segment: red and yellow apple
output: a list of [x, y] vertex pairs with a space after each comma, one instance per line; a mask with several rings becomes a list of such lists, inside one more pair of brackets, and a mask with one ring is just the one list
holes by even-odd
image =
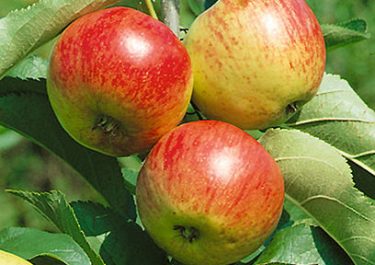
[[231, 123], [243, 129], [262, 129], [282, 123], [286, 120], [315, 95], [322, 79], [325, 67], [326, 52], [324, 40], [320, 26], [314, 14], [304, 0], [219, 0], [216, 4], [198, 17], [192, 25], [185, 39], [185, 44], [192, 60], [194, 79], [193, 101], [206, 117]]
[[77, 141], [87, 147], [109, 155], [122, 156], [143, 151], [150, 148], [160, 137], [178, 125], [185, 113], [191, 97], [193, 83], [190, 58], [184, 46], [167, 26], [145, 14], [133, 9], [122, 7], [117, 7], [99, 11], [83, 16], [71, 24], [63, 33], [56, 45], [52, 54], [47, 81], [48, 94], [53, 110], [64, 129]]
[[8, 252], [6, 252], [2, 250], [0, 250], [0, 265], [32, 265], [31, 263], [15, 255]]
[[150, 152], [139, 174], [136, 189], [136, 199], [141, 220], [148, 232], [157, 244], [177, 260], [187, 265], [227, 265], [237, 261], [259, 248], [276, 227], [283, 207], [284, 193], [283, 177], [277, 164], [258, 142], [239, 128], [221, 121], [199, 121], [181, 125], [162, 137]]

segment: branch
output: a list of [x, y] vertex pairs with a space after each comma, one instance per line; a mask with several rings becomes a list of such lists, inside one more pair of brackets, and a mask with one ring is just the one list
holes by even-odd
[[179, 22], [180, 18], [179, 11], [179, 0], [161, 0], [161, 7], [162, 19], [165, 24], [178, 36], [179, 34]]

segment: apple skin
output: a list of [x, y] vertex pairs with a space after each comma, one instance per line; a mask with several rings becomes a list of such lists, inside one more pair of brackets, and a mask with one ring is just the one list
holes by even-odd
[[124, 156], [147, 150], [163, 135], [178, 125], [185, 113], [191, 97], [193, 81], [190, 58], [184, 46], [167, 26], [145, 14], [133, 9], [122, 7], [116, 7], [98, 11], [84, 16], [71, 24], [63, 33], [56, 45], [52, 54], [47, 81], [47, 91], [53, 109], [62, 126], [76, 141], [89, 148], [113, 156]]
[[264, 129], [281, 123], [285, 121], [316, 94], [324, 73], [326, 57], [325, 43], [320, 26], [314, 14], [304, 0], [220, 0], [194, 21], [185, 39], [185, 43], [191, 58], [193, 66], [194, 82], [193, 101], [208, 118], [229, 122], [243, 129]]
[[258, 249], [275, 228], [281, 215], [284, 198], [284, 182], [278, 165], [258, 142], [242, 130], [230, 124], [219, 121], [198, 121], [179, 126], [160, 139], [150, 152], [141, 170], [137, 181], [136, 192], [137, 205], [141, 220], [146, 230], [157, 244], [173, 257], [185, 265], [226, 265], [237, 261]]
[[2, 250], [0, 250], [0, 264], [5, 265], [32, 265], [31, 263], [15, 255], [8, 252], [6, 252]]

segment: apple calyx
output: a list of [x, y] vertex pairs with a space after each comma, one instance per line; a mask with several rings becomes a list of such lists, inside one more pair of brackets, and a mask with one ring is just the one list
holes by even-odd
[[298, 103], [296, 102], [294, 102], [292, 103], [288, 105], [287, 105], [286, 109], [286, 113], [290, 115], [291, 114], [293, 114], [297, 112], [299, 108], [298, 107]]
[[184, 239], [191, 243], [199, 238], [200, 234], [199, 230], [192, 226], [186, 227], [182, 225], [175, 225], [173, 229], [179, 232], [180, 236]]
[[119, 129], [120, 127], [120, 122], [109, 116], [103, 115], [96, 120], [96, 121], [93, 127], [92, 126], [92, 130], [100, 129], [101, 130], [106, 134], [108, 134], [112, 136], [117, 136], [120, 131]]

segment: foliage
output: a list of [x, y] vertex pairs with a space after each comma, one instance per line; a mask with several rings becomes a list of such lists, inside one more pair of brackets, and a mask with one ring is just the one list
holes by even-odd
[[[327, 72], [339, 74], [348, 81], [371, 108], [375, 109], [375, 94], [373, 89], [375, 86], [375, 75], [373, 74], [375, 67], [375, 38], [371, 38], [370, 40], [330, 52], [327, 59]], [[374, 1], [362, 0], [355, 1], [347, 0], [332, 0], [323, 2], [319, 0], [308, 0], [308, 1], [321, 23], [326, 24], [335, 24], [350, 20], [354, 18], [365, 18], [370, 26], [368, 30], [370, 35], [374, 36], [375, 32], [375, 3]]]
[[[40, 50], [32, 51], [47, 43], [47, 51], [53, 44], [53, 40], [65, 26], [77, 17], [116, 1], [78, 1], [60, 0], [56, 1], [44, 0], [32, 7], [11, 13], [0, 20], [0, 75], [8, 75], [0, 80], [0, 124], [17, 132], [60, 158], [92, 185], [102, 197], [95, 196], [96, 203], [77, 201], [69, 203], [62, 192], [29, 192], [14, 190], [8, 192], [27, 201], [55, 226], [53, 234], [29, 228], [7, 228], [0, 232], [0, 248], [16, 254], [41, 265], [47, 261], [56, 264], [107, 264], [111, 265], [120, 264], [177, 264], [153, 243], [137, 219], [133, 196], [137, 175], [144, 157], [140, 155], [117, 159], [98, 154], [79, 145], [68, 136], [56, 120], [46, 95], [45, 79], [48, 60]], [[356, 94], [349, 84], [338, 76], [326, 75], [317, 96], [286, 124], [263, 133], [255, 132], [254, 135], [263, 135], [259, 140], [275, 159], [282, 169], [286, 186], [286, 199], [283, 215], [276, 231], [263, 247], [237, 264], [375, 264], [375, 221], [374, 189], [368, 188], [368, 183], [374, 183], [375, 167], [375, 114]], [[366, 21], [358, 19], [339, 24], [335, 22], [350, 19], [354, 14], [347, 18], [341, 16], [330, 22], [335, 23], [323, 26], [328, 48], [338, 47], [369, 38]], [[214, 1], [189, 0], [181, 2], [181, 23], [185, 28]], [[337, 66], [331, 62], [337, 54], [353, 52], [358, 59], [369, 54], [368, 48], [361, 52], [360, 45], [368, 46], [368, 41], [330, 52], [328, 59], [328, 69], [332, 71]], [[0, 149], [8, 150], [24, 139], [8, 130], [0, 129]], [[324, 5], [319, 1], [310, 0], [313, 9], [324, 18], [337, 0]], [[21, 7], [30, 2], [20, 0], [0, 4], [2, 12]], [[361, 82], [373, 75], [359, 75], [354, 84], [364, 87], [361, 93], [366, 96], [367, 86]], [[118, 3], [148, 11], [141, 2], [129, 0]], [[358, 1], [357, 6], [371, 12], [375, 6], [367, 1]], [[341, 66], [347, 76], [358, 69], [342, 62]], [[328, 14], [339, 14], [343, 12], [342, 7], [337, 11]], [[158, 0], [155, 8], [159, 10]]]

